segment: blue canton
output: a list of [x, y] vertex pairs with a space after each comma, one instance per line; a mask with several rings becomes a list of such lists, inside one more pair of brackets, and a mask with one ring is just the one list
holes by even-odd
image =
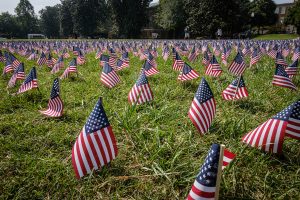
[[195, 98], [200, 102], [198, 103], [203, 103], [211, 99], [212, 97], [213, 99], [213, 94], [207, 82], [203, 77], [201, 81], [201, 82], [195, 95]]
[[93, 110], [88, 119], [85, 125], [85, 128], [86, 134], [94, 133], [95, 132], [109, 126], [110, 125], [108, 121], [108, 119], [106, 115], [100, 99], [99, 99]]
[[59, 96], [60, 91], [59, 86], [59, 82], [58, 78], [56, 78], [53, 83], [52, 90], [51, 91], [50, 98], [53, 99], [57, 97], [58, 96]]

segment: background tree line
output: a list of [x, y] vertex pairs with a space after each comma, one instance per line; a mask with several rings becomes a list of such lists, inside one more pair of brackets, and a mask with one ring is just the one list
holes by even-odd
[[[128, 38], [139, 38], [142, 27], [146, 26], [148, 22], [148, 8], [151, 0], [61, 0], [60, 4], [53, 6], [47, 6], [39, 12], [39, 16], [36, 15], [33, 7], [28, 0], [21, 0], [15, 9], [15, 15], [5, 12], [0, 15], [0, 34], [10, 37], [26, 37], [28, 33], [43, 33], [49, 38], [86, 37], [96, 38], [101, 37]], [[224, 34], [229, 36], [243, 31], [248, 30], [252, 27], [261, 27], [274, 24], [277, 19], [275, 12], [276, 6], [272, 0], [254, 0], [250, 2], [249, 0], [160, 0], [159, 5], [155, 8], [154, 21], [157, 27], [173, 33], [171, 37], [180, 37], [183, 32], [184, 28], [188, 26], [191, 33], [195, 36], [203, 36], [214, 37], [215, 33], [218, 28], [222, 29]], [[291, 9], [293, 14], [289, 14], [288, 23], [293, 24], [299, 23], [299, 9]], [[299, 0], [297, 4], [299, 8]]]

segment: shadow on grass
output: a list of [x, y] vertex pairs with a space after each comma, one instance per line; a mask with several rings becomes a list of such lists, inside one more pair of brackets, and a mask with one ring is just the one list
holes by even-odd
[[244, 100], [240, 100], [235, 102], [235, 105], [240, 108], [244, 110], [246, 110], [250, 112], [252, 114], [256, 114], [258, 112], [264, 112], [265, 110], [265, 108], [261, 105], [263, 104], [256, 102], [248, 100], [250, 99], [246, 99]]

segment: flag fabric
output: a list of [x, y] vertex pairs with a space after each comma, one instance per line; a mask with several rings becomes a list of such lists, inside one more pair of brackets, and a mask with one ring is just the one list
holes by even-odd
[[222, 69], [219, 64], [217, 60], [213, 54], [211, 61], [210, 59], [210, 61], [208, 66], [207, 67], [205, 74], [213, 77], [219, 77], [222, 73]]
[[11, 88], [15, 86], [17, 80], [23, 80], [25, 79], [24, 64], [22, 63], [20, 63], [16, 70], [14, 72], [8, 83], [7, 88]]
[[12, 63], [12, 65], [14, 69], [14, 70], [19, 66], [20, 62], [13, 54], [10, 54], [10, 58]]
[[135, 84], [130, 91], [128, 95], [128, 99], [129, 103], [133, 105], [136, 104], [142, 104], [153, 100], [153, 94], [144, 71], [142, 71], [138, 79]]
[[61, 55], [53, 67], [51, 71], [52, 74], [57, 73], [59, 70], [64, 68], [64, 61], [63, 63], [64, 59], [62, 55]]
[[[219, 144], [213, 144], [210, 149], [198, 174], [190, 191], [188, 195], [187, 200], [211, 200], [215, 199], [216, 193], [217, 181], [218, 173], [222, 173], [222, 171], [219, 171], [219, 160], [221, 152], [221, 145]], [[226, 149], [224, 149], [222, 167], [223, 170], [233, 159], [237, 156]]]
[[260, 56], [257, 49], [254, 49], [254, 50], [251, 55], [250, 63], [250, 67], [254, 65], [260, 60]]
[[243, 98], [248, 97], [248, 92], [246, 88], [245, 83], [242, 76], [237, 78], [222, 92], [222, 96], [224, 100], [235, 100]]
[[289, 77], [289, 76], [285, 71], [283, 66], [277, 64], [275, 74], [273, 77], [273, 79], [272, 84], [275, 85], [282, 87], [283, 87], [295, 90], [297, 89], [296, 87], [293, 83]]
[[83, 65], [85, 62], [85, 58], [82, 52], [80, 50], [78, 53], [77, 59], [76, 57], [77, 61], [78, 66], [79, 65]]
[[64, 72], [61, 76], [60, 79], [68, 78], [71, 73], [76, 73], [77, 75], [77, 62], [75, 58], [73, 58], [70, 63], [68, 68], [66, 68]]
[[207, 82], [203, 77], [200, 84], [191, 105], [190, 109], [188, 113], [189, 117], [193, 123], [200, 133], [202, 135], [206, 133], [210, 127], [213, 120], [215, 116], [216, 110], [216, 103], [212, 92]]
[[40, 65], [46, 64], [47, 59], [45, 54], [43, 53], [45, 52], [42, 52], [38, 60], [37, 61], [37, 65], [42, 66]]
[[12, 63], [10, 59], [6, 59], [4, 68], [3, 69], [3, 73], [2, 74], [4, 75], [11, 72], [14, 72], [14, 68]]
[[48, 104], [48, 109], [44, 110], [42, 110], [39, 112], [49, 117], [58, 117], [62, 116], [63, 110], [63, 103], [59, 95], [60, 95], [60, 91], [59, 80], [60, 79], [56, 78], [53, 83], [53, 84], [51, 92], [50, 97]]
[[228, 70], [234, 75], [237, 76], [241, 76], [244, 72], [246, 68], [245, 61], [244, 63], [243, 57], [242, 57], [240, 52], [238, 52], [232, 63], [230, 65]]
[[147, 58], [147, 62], [154, 67], [157, 67], [157, 63], [154, 58], [152, 54], [149, 52]]
[[190, 66], [186, 63], [185, 62], [182, 70], [179, 75], [177, 79], [183, 82], [184, 81], [192, 80], [198, 78], [199, 76], [199, 74], [194, 70], [193, 70], [191, 66]]
[[276, 57], [275, 63], [278, 65], [287, 66], [288, 65], [283, 56], [281, 52], [279, 51], [278, 50]]
[[20, 94], [32, 89], [38, 88], [38, 85], [36, 73], [36, 69], [37, 68], [33, 67], [27, 76], [25, 80], [20, 87], [17, 93], [15, 94]]
[[197, 54], [196, 49], [195, 51], [195, 47], [194, 45], [190, 53], [189, 54], [188, 58], [189, 62], [194, 62], [198, 55]]
[[206, 50], [203, 55], [202, 62], [202, 63], [204, 66], [208, 66], [210, 62], [210, 58]]
[[144, 71], [144, 72], [147, 77], [150, 76], [160, 73], [159, 72], [157, 69], [158, 68], [156, 68], [149, 63], [147, 59], [144, 63], [143, 68], [142, 66], [142, 71]]
[[128, 67], [129, 67], [129, 61], [130, 63], [128, 52], [124, 52], [122, 55], [121, 59], [123, 63], [122, 64], [122, 69]]
[[115, 66], [115, 64], [117, 60], [117, 55], [115, 51], [111, 48], [109, 50], [109, 61], [108, 62], [110, 66]]
[[298, 60], [296, 60], [284, 70], [286, 71], [286, 72], [290, 79], [291, 78], [292, 78], [297, 75], [299, 70], [298, 65]]
[[102, 54], [100, 57], [100, 64], [99, 62], [100, 66], [102, 66], [103, 67], [107, 61], [108, 64], [109, 60], [109, 56], [107, 55]]
[[293, 108], [289, 119], [288, 122], [286, 130], [286, 136], [299, 140], [300, 140], [300, 100], [299, 100], [293, 104]]
[[216, 186], [217, 182], [217, 174], [222, 172], [218, 172], [219, 161], [220, 153], [220, 145], [216, 144], [213, 144], [206, 157], [204, 163], [200, 169], [200, 171], [196, 178], [192, 187], [188, 195], [187, 200], [211, 200], [215, 199]]
[[232, 162], [232, 161], [236, 156], [235, 154], [226, 149], [224, 149], [223, 159], [222, 170]]
[[300, 56], [300, 46], [299, 46], [295, 48], [292, 58], [293, 61], [299, 60]]
[[162, 56], [165, 61], [167, 60], [170, 54], [170, 51], [168, 46], [166, 44], [163, 49]]
[[248, 145], [262, 150], [266, 152], [275, 153], [281, 153], [285, 134], [289, 118], [292, 112], [293, 106], [294, 105], [291, 105], [286, 108], [262, 124], [260, 125], [255, 129], [248, 133], [242, 138], [242, 142], [248, 144]]
[[55, 60], [50, 53], [49, 53], [48, 57], [46, 61], [46, 63], [49, 68], [52, 68], [55, 62], [56, 62], [56, 58]]
[[100, 79], [103, 84], [109, 88], [112, 88], [116, 86], [120, 81], [120, 79], [118, 75], [112, 67], [107, 63], [106, 62], [103, 68], [103, 70], [101, 74]]
[[175, 52], [175, 57], [173, 63], [173, 70], [177, 71], [181, 71], [184, 65], [184, 62], [176, 51]]
[[118, 155], [118, 151], [117, 144], [112, 128], [109, 122], [103, 107], [101, 99], [99, 99], [95, 106], [86, 123], [82, 129], [78, 138], [77, 138], [72, 150], [72, 164], [77, 178], [79, 179], [84, 176], [91, 173], [92, 171], [100, 168], [112, 161]]

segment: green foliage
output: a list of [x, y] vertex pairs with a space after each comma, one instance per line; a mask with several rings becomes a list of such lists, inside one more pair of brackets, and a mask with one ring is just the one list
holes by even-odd
[[294, 6], [288, 9], [288, 11], [287, 16], [285, 20], [285, 24], [289, 24], [294, 25], [297, 29], [297, 33], [300, 34], [300, 1], [297, 1]]
[[40, 26], [41, 30], [48, 38], [55, 37], [59, 37], [60, 28], [60, 24], [59, 11], [60, 10], [59, 5], [55, 5], [57, 6], [49, 7], [51, 6], [46, 6], [45, 8], [40, 11]]
[[199, 1], [189, 0], [185, 0], [185, 9], [188, 16], [187, 22], [192, 32], [196, 35], [202, 35], [206, 36], [213, 37], [218, 28], [222, 28], [224, 33], [228, 35], [239, 32], [248, 27], [245, 27], [249, 21], [249, 0], [203, 0]]
[[[154, 102], [134, 107], [128, 104], [127, 95], [137, 78], [143, 62], [130, 54], [130, 67], [119, 72], [121, 82], [116, 88], [107, 89], [100, 83], [99, 72], [100, 74], [99, 61], [94, 59], [94, 54], [87, 54], [87, 63], [78, 67], [79, 77], [61, 80], [61, 96], [65, 106], [63, 118], [49, 120], [37, 112], [47, 106], [52, 82], [58, 75], [52, 75], [46, 66], [36, 68], [40, 91], [29, 91], [22, 95], [14, 96], [7, 94], [6, 88], [8, 77], [0, 78], [0, 90], [1, 94], [0, 109], [0, 199], [185, 199], [212, 143], [223, 143], [231, 151], [237, 154], [236, 160], [223, 171], [220, 193], [220, 199], [228, 200], [241, 199], [283, 199], [300, 200], [300, 178], [299, 141], [287, 138], [284, 143], [283, 155], [270, 155], [240, 143], [242, 136], [299, 98], [299, 92], [292, 92], [288, 89], [272, 86], [271, 82], [274, 71], [274, 60], [266, 56], [255, 66], [246, 70], [244, 77], [249, 93], [249, 98], [241, 101], [229, 102], [222, 100], [221, 93], [234, 78], [228, 72], [227, 67], [222, 66], [224, 72], [220, 80], [206, 77], [214, 94], [217, 105], [217, 113], [209, 132], [201, 137], [189, 119], [187, 113], [199, 84], [200, 78], [184, 84], [177, 81], [178, 73], [172, 70], [171, 56], [166, 63], [160, 56], [157, 60], [160, 73], [148, 79], [154, 93]], [[71, 157], [72, 147], [99, 96], [103, 96], [103, 104], [117, 140], [119, 155], [110, 165], [96, 171], [80, 180], [76, 179], [73, 171]], [[205, 71], [201, 58], [191, 65], [202, 76]], [[31, 61], [18, 57], [23, 62], [27, 73], [32, 66], [36, 65], [36, 61]], [[294, 83], [300, 88], [300, 76], [294, 78]], [[17, 91], [18, 85], [9, 92]], [[3, 68], [3, 63], [0, 63], [0, 72]]]
[[67, 36], [73, 35], [73, 31], [74, 27], [71, 12], [71, 1], [69, 0], [63, 0], [61, 1], [60, 12], [60, 21], [61, 25], [60, 34], [61, 35], [64, 37], [69, 37]]
[[258, 27], [262, 27], [264, 26], [271, 25], [275, 24], [275, 23], [277, 19], [277, 14], [275, 14], [276, 5], [275, 5], [274, 1], [270, 0], [253, 0], [251, 4], [251, 7], [250, 12], [254, 14], [254, 16], [251, 20], [251, 24]]
[[1, 14], [0, 15], [0, 33], [5, 34], [6, 34], [10, 37], [16, 36], [17, 31], [18, 33], [19, 28], [17, 22], [17, 20], [15, 16], [8, 13], [9, 12], [5, 12]]
[[185, 25], [186, 19], [186, 14], [184, 8], [183, 10], [184, 5], [184, 1], [182, 0], [172, 0], [174, 1], [166, 0], [160, 0], [159, 2], [158, 11], [155, 16], [155, 20], [159, 26], [166, 30], [184, 29]]
[[118, 25], [119, 29], [119, 35], [123, 38], [138, 38], [142, 27], [146, 24], [147, 20], [147, 9], [151, 0], [110, 0], [113, 11], [116, 17], [116, 21]]
[[74, 25], [74, 32], [79, 34], [83, 36], [90, 36], [96, 34], [97, 25], [104, 22], [107, 15], [106, 10], [106, 5], [105, 0], [88, 0], [90, 1], [82, 0], [71, 0], [71, 4], [72, 12], [71, 12]]
[[15, 9], [15, 11], [17, 16], [17, 20], [20, 30], [19, 36], [26, 37], [26, 34], [30, 33], [34, 33], [38, 30], [37, 25], [38, 21], [36, 17], [34, 12], [34, 8], [28, 0], [21, 0]]

